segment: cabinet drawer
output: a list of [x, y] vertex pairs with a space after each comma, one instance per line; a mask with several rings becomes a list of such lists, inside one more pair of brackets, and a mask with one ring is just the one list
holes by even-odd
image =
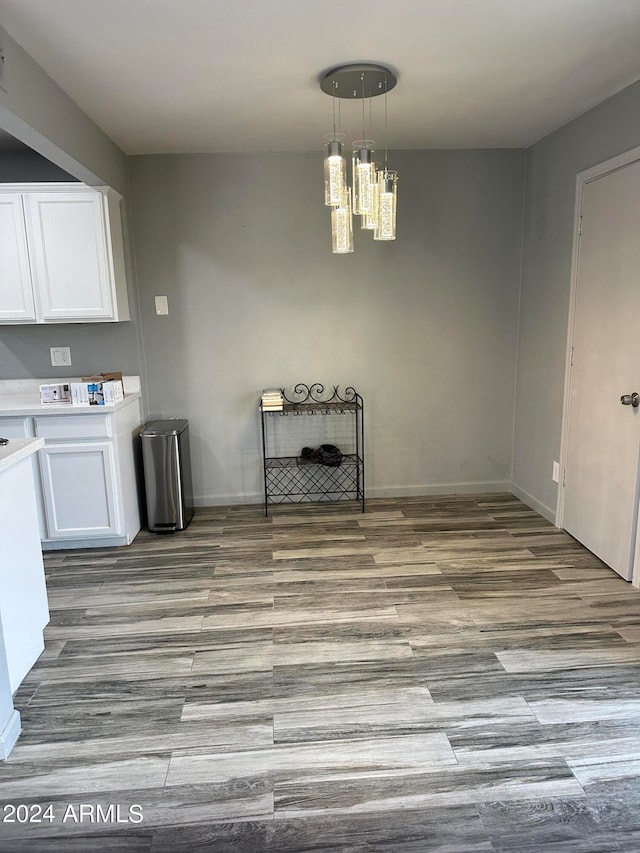
[[37, 437], [42, 437], [49, 440], [74, 440], [80, 438], [109, 438], [113, 436], [112, 418], [108, 415], [98, 414], [94, 415], [78, 415], [44, 416], [35, 418], [35, 433]]
[[0, 436], [11, 439], [16, 438], [30, 437], [29, 420], [22, 417], [2, 417], [0, 420]]

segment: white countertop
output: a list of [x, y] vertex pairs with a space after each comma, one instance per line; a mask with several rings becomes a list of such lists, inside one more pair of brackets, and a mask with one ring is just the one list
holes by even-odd
[[50, 415], [107, 414], [117, 411], [132, 401], [141, 398], [139, 377], [124, 377], [125, 396], [123, 400], [114, 404], [83, 406], [75, 406], [69, 403], [41, 403], [39, 388], [40, 384], [47, 384], [80, 381], [80, 378], [13, 380], [6, 380], [0, 381], [0, 416], [31, 416]]
[[0, 445], [0, 472], [8, 468], [34, 453], [44, 446], [44, 438], [13, 438], [5, 445]]
[[125, 394], [124, 400], [114, 404], [93, 405], [87, 406], [75, 406], [69, 403], [41, 403], [39, 396], [37, 398], [32, 395], [14, 396], [0, 396], [0, 416], [17, 416], [66, 415], [107, 414], [117, 411], [130, 402], [141, 397], [140, 392]]

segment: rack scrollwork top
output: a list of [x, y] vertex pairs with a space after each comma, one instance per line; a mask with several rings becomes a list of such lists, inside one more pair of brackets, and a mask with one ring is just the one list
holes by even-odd
[[334, 412], [340, 414], [362, 406], [362, 399], [353, 386], [345, 386], [341, 389], [338, 384], [327, 388], [321, 383], [314, 383], [310, 385], [298, 383], [291, 389], [280, 388], [284, 402], [284, 414], [289, 412], [297, 414], [321, 412], [326, 413]]

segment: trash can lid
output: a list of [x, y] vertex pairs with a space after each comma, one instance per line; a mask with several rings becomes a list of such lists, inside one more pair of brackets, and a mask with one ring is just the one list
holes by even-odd
[[188, 426], [188, 420], [179, 418], [173, 418], [153, 421], [145, 425], [141, 432], [141, 436], [157, 436], [176, 435], [183, 432]]

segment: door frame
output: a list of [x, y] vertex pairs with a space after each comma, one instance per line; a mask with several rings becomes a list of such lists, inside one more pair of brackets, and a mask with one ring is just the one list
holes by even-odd
[[[571, 273], [566, 352], [560, 454], [559, 462], [560, 470], [560, 480], [558, 484], [556, 511], [556, 527], [563, 529], [564, 513], [564, 481], [568, 449], [568, 432], [570, 413], [572, 366], [572, 357], [575, 328], [581, 235], [581, 214], [585, 188], [587, 184], [640, 160], [640, 146], [639, 146], [580, 172], [576, 176], [576, 190], [575, 197]], [[640, 587], [640, 534], [636, 538], [632, 578], [631, 582], [633, 586]]]

